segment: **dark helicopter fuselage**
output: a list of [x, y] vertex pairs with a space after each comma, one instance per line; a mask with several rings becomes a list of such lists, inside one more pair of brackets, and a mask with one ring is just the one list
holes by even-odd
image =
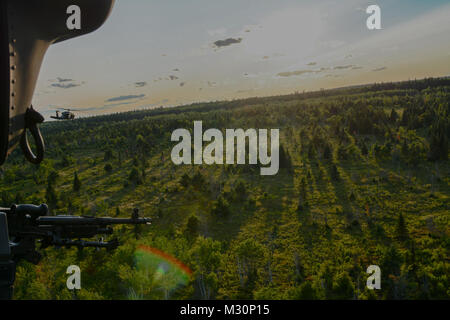
[[75, 118], [75, 114], [71, 112], [67, 111], [64, 112], [63, 113], [62, 111], [61, 116], [59, 112], [56, 112], [56, 116], [51, 116], [52, 119], [59, 120], [74, 120]]

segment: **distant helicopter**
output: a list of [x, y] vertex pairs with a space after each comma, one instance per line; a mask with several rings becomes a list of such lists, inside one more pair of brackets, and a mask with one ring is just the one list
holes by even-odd
[[[60, 109], [56, 110], [56, 116], [51, 116], [52, 119], [59, 120], [74, 120], [76, 116], [72, 111], [78, 112], [82, 112], [81, 110], [77, 110], [65, 108], [58, 108]], [[64, 111], [59, 111], [62, 110]]]

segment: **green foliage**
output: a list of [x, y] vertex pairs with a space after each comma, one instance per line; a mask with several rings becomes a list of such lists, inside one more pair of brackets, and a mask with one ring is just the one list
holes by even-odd
[[346, 300], [354, 298], [354, 286], [352, 280], [348, 274], [344, 272], [338, 275], [337, 276], [333, 284], [333, 294], [335, 299], [342, 300]]
[[300, 300], [315, 300], [318, 298], [316, 290], [313, 286], [312, 282], [310, 281], [305, 281], [298, 288], [297, 287], [293, 293], [293, 299]]
[[220, 195], [213, 205], [212, 212], [213, 215], [221, 217], [225, 217], [229, 215], [230, 213], [230, 206], [227, 200], [221, 195]]
[[195, 280], [196, 286], [196, 296], [201, 299], [212, 299], [216, 296], [219, 285], [219, 280], [217, 275], [220, 265], [222, 257], [221, 250], [221, 246], [220, 242], [211, 239], [200, 237], [198, 237], [195, 243], [190, 250], [191, 263], [194, 267]]

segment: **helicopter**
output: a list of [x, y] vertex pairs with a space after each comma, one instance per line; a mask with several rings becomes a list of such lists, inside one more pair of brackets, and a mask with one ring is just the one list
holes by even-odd
[[59, 120], [74, 120], [76, 116], [74, 112], [82, 112], [82, 110], [77, 110], [65, 108], [57, 108], [59, 109], [55, 111], [56, 113], [56, 115], [55, 116], [51, 116], [52, 119]]

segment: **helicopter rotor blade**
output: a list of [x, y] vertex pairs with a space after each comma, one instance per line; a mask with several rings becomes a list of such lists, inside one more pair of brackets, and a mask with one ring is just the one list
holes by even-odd
[[63, 111], [74, 112], [87, 112], [87, 110], [77, 109], [68, 108], [60, 107], [51, 107], [52, 109], [57, 110]]

